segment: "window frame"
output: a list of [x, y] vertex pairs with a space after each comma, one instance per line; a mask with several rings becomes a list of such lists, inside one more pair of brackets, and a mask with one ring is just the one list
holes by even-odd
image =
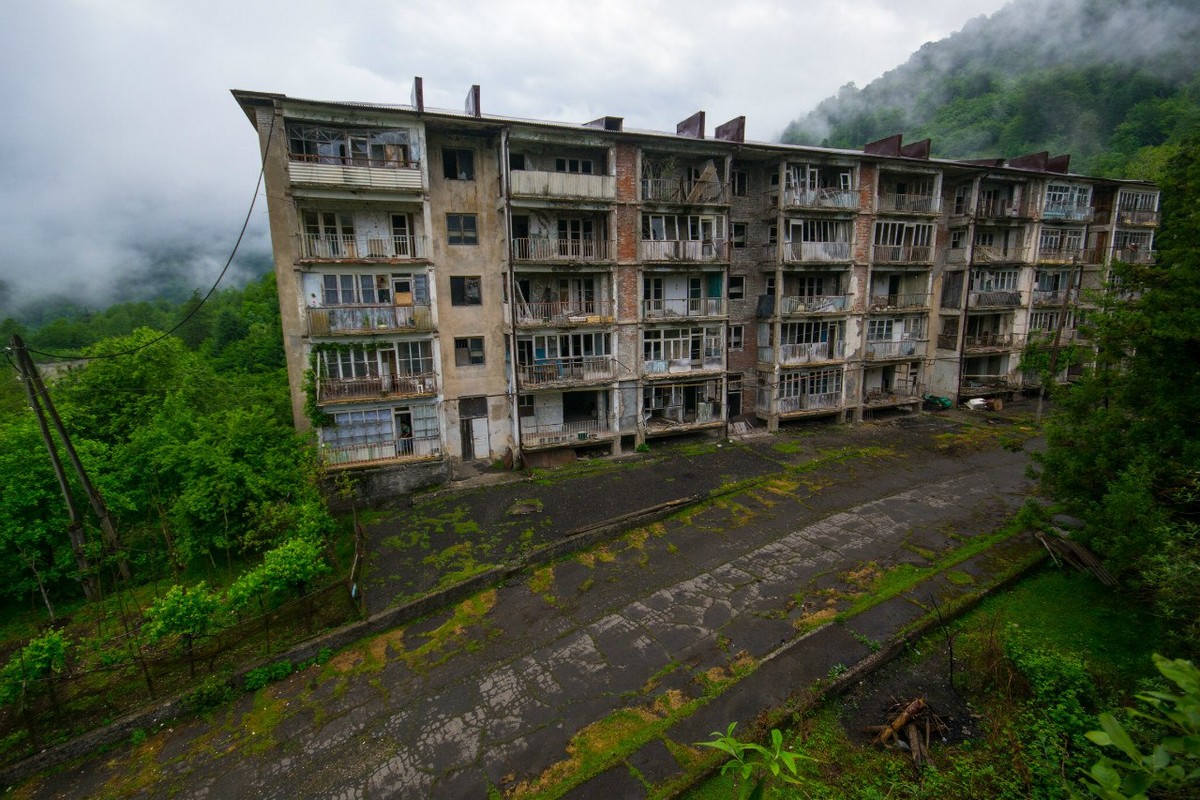
[[473, 213], [446, 213], [447, 244], [457, 246], [475, 246], [479, 244], [478, 225], [478, 215]]
[[[482, 276], [475, 275], [473, 276], [450, 276], [451, 306], [482, 306]], [[474, 293], [470, 290], [474, 286]]]
[[[483, 336], [454, 337], [454, 350], [455, 366], [459, 367], [482, 366], [486, 364], [485, 344]], [[462, 353], [466, 354], [465, 358]]]
[[443, 176], [446, 180], [475, 181], [475, 153], [473, 149], [462, 147], [442, 147]]

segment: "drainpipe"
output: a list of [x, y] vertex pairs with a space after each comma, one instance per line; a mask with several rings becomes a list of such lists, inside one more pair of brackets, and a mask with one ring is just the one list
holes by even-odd
[[505, 392], [509, 397], [514, 437], [514, 468], [518, 461], [523, 462], [523, 455], [519, 401], [517, 350], [517, 332], [515, 306], [515, 267], [513, 261], [513, 241], [510, 164], [509, 157], [509, 127], [501, 130], [500, 163], [500, 171], [504, 201], [505, 252], [507, 289], [510, 333], [509, 342], [508, 362], [510, 373]]

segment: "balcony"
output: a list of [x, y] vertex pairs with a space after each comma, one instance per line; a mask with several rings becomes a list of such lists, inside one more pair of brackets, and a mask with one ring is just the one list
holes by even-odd
[[789, 414], [802, 412], [836, 410], [842, 408], [842, 400], [841, 391], [824, 393], [800, 395], [795, 397], [781, 397], [778, 401], [778, 410], [780, 414]]
[[1143, 210], [1119, 209], [1116, 214], [1116, 223], [1126, 225], [1135, 225], [1150, 226], [1157, 225], [1159, 221], [1159, 211]]
[[541, 388], [603, 382], [609, 382], [615, 378], [615, 359], [610, 355], [538, 359], [534, 364], [518, 364], [517, 371], [519, 385], [524, 388]]
[[969, 309], [974, 310], [984, 308], [1015, 308], [1021, 305], [1021, 295], [1019, 291], [1007, 290], [973, 290], [969, 292], [968, 301]]
[[1030, 216], [1024, 204], [1008, 199], [980, 199], [976, 215], [980, 219], [1008, 219], [1021, 218]]
[[512, 239], [512, 257], [515, 262], [576, 263], [594, 263], [611, 261], [611, 249], [609, 240], [569, 239], [561, 239], [545, 237]]
[[700, 298], [642, 300], [643, 319], [657, 320], [680, 318], [716, 317], [725, 316], [725, 300], [721, 297]]
[[520, 429], [522, 446], [527, 449], [579, 445], [585, 445], [592, 442], [611, 439], [614, 433], [607, 419], [556, 423], [542, 423], [526, 422], [522, 419]]
[[1042, 210], [1042, 218], [1049, 220], [1060, 220], [1080, 222], [1091, 222], [1094, 215], [1094, 207], [1086, 205], [1062, 203], [1047, 203]]
[[308, 336], [357, 336], [384, 333], [411, 333], [435, 331], [431, 310], [428, 305], [402, 306], [380, 304], [374, 305], [321, 306], [306, 308], [307, 332]]
[[388, 398], [407, 398], [437, 395], [437, 376], [432, 371], [423, 373], [380, 375], [350, 378], [339, 378], [325, 377], [319, 378], [316, 386], [318, 403], [325, 404]]
[[1035, 290], [1033, 291], [1032, 301], [1034, 306], [1062, 306], [1064, 302], [1069, 304], [1077, 301], [1079, 293], [1075, 290]]
[[1156, 252], [1138, 247], [1129, 247], [1114, 249], [1112, 257], [1113, 261], [1120, 261], [1131, 264], [1146, 265], [1154, 264], [1156, 260]]
[[871, 360], [923, 358], [926, 353], [928, 339], [885, 340], [867, 341], [865, 344], [864, 359]]
[[420, 162], [356, 156], [305, 155], [292, 153], [289, 158], [289, 176], [293, 184], [304, 184], [418, 192], [423, 190]]
[[1022, 346], [1022, 338], [1011, 333], [982, 333], [984, 334], [966, 335], [964, 343], [964, 350], [969, 353], [994, 352], [1006, 352]]
[[687, 262], [706, 263], [723, 262], [728, 260], [726, 240], [641, 240], [641, 261], [646, 262]]
[[785, 263], [815, 262], [819, 263], [846, 262], [852, 260], [852, 242], [783, 242], [783, 259]]
[[382, 259], [399, 260], [426, 259], [427, 243], [425, 236], [377, 236], [314, 234], [301, 234], [301, 257], [306, 259], [323, 260], [363, 260]]
[[932, 263], [933, 258], [933, 248], [929, 246], [887, 245], [875, 244], [872, 248], [872, 260], [878, 264]]
[[927, 309], [930, 303], [930, 293], [900, 293], [896, 294], [871, 295], [868, 310], [874, 312], [893, 311], [910, 309], [914, 310]]
[[848, 295], [822, 295], [820, 296], [784, 297], [780, 298], [781, 315], [785, 316], [845, 313], [850, 306], [852, 297]]
[[516, 325], [526, 327], [538, 327], [542, 326], [565, 327], [610, 324], [613, 320], [613, 303], [609, 300], [595, 300], [587, 301], [566, 301], [519, 303], [515, 305]]
[[956, 350], [958, 346], [957, 333], [953, 334], [938, 334], [936, 341], [936, 345], [938, 349], [952, 350]]
[[510, 175], [510, 187], [512, 197], [579, 200], [584, 201], [611, 201], [615, 199], [615, 176], [527, 170], [511, 170]]
[[440, 458], [443, 454], [441, 444], [437, 438], [419, 439], [406, 437], [371, 440], [358, 443], [332, 445], [323, 443], [320, 448], [320, 457], [323, 463], [330, 466], [351, 465], [402, 460], [424, 460]]
[[890, 213], [936, 214], [941, 212], [941, 197], [930, 194], [919, 194], [881, 193], [877, 200], [877, 212]]
[[1004, 263], [1025, 263], [1028, 259], [1028, 247], [1002, 247], [982, 245], [976, 245], [973, 250], [973, 261], [977, 264]]
[[718, 180], [690, 180], [679, 178], [642, 178], [641, 183], [642, 201], [679, 204], [706, 205], [715, 205], [728, 204], [729, 200], [726, 185]]
[[845, 358], [845, 341], [823, 342], [784, 344], [779, 346], [758, 346], [758, 362], [765, 364], [772, 364], [776, 362], [776, 357], [778, 353], [778, 363], [785, 366], [799, 365], [841, 360]]
[[1095, 251], [1079, 248], [1040, 248], [1037, 259], [1039, 263], [1054, 264], [1095, 263], [1091, 260], [1095, 257]]
[[857, 190], [830, 187], [813, 189], [789, 189], [785, 191], [783, 198], [785, 208], [825, 209], [840, 210], [857, 210], [859, 203], [859, 194]]
[[911, 405], [921, 403], [926, 389], [918, 384], [907, 388], [902, 387], [869, 389], [864, 395], [863, 404], [868, 409], [880, 409]]
[[652, 379], [690, 373], [720, 371], [724, 369], [724, 360], [719, 351], [713, 351], [713, 355], [707, 355], [700, 359], [685, 358], [673, 359], [649, 359], [643, 360], [642, 368], [644, 376]]
[[1006, 374], [962, 374], [958, 393], [960, 398], [1015, 391], [1018, 387], [1015, 381]]

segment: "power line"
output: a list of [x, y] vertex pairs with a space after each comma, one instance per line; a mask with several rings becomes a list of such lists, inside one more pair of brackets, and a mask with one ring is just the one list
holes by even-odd
[[254, 209], [264, 176], [267, 157], [272, 143], [275, 118], [272, 116], [266, 147], [263, 154], [262, 162], [252, 198], [239, 233], [227, 261], [208, 292], [174, 327], [149, 341], [125, 351], [96, 355], [50, 353], [27, 347], [26, 352], [52, 358], [68, 360], [95, 360], [130, 355], [157, 343], [172, 335], [194, 317], [215, 292], [235, 257], [242, 242]]

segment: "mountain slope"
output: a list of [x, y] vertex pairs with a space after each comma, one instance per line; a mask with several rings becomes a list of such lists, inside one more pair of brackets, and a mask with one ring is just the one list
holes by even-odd
[[881, 137], [901, 132], [910, 140], [931, 137], [934, 155], [957, 158], [1012, 156], [1040, 150], [1072, 154], [1072, 170], [1100, 174], [1152, 173], [1157, 148], [1200, 124], [1200, 9], [1194, 0], [1066, 0], [1045, 5], [1035, 0], [1017, 0], [988, 18], [978, 18], [947, 39], [925, 45], [905, 63], [860, 90], [850, 84], [787, 127], [783, 142], [856, 148]]

